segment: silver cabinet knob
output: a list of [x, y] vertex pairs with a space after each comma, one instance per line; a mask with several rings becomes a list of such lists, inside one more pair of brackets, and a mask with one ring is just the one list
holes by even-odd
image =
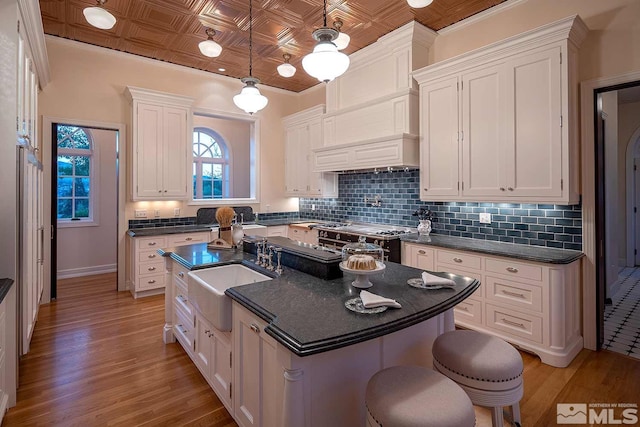
[[512, 187], [508, 187], [509, 192], [510, 191], [514, 191], [514, 188]]
[[454, 260], [453, 261], [457, 263], [461, 263], [464, 261], [461, 259], [456, 257], [452, 259]]
[[253, 323], [250, 325], [250, 329], [256, 333], [260, 333], [260, 329], [259, 326]]

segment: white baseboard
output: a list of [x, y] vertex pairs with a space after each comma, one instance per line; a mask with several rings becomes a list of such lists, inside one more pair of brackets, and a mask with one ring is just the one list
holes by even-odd
[[62, 270], [57, 271], [57, 279], [62, 279], [78, 277], [108, 273], [117, 272], [117, 263], [112, 264], [86, 267]]

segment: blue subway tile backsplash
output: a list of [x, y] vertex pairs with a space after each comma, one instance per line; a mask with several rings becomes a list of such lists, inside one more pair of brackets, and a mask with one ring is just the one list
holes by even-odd
[[[436, 219], [432, 225], [434, 233], [455, 236], [576, 250], [582, 250], [582, 218], [581, 205], [566, 206], [562, 205], [471, 202], [422, 202], [419, 198], [419, 170], [391, 172], [369, 172], [339, 175], [339, 198], [330, 199], [300, 198], [299, 217], [322, 220], [365, 222], [415, 227], [419, 221], [411, 214], [420, 207], [428, 208], [435, 213]], [[491, 224], [480, 224], [479, 213], [492, 213]], [[371, 205], [377, 194], [383, 199], [380, 208]], [[279, 214], [296, 217], [298, 212], [285, 212]], [[266, 214], [260, 213], [260, 219], [265, 215], [272, 217], [274, 213]]]
[[171, 218], [165, 218], [143, 219], [133, 219], [129, 220], [129, 229], [151, 228], [156, 227], [164, 227], [186, 225], [191, 225], [196, 224], [196, 217], [173, 217]]

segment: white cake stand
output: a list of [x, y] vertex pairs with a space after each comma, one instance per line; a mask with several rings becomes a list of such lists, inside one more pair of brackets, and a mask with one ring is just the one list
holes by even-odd
[[377, 268], [372, 270], [357, 270], [351, 269], [347, 267], [344, 261], [339, 264], [340, 269], [345, 272], [352, 273], [356, 276], [356, 280], [351, 283], [353, 287], [363, 289], [370, 288], [374, 284], [369, 280], [368, 276], [380, 273], [385, 270], [386, 267], [384, 263], [379, 261], [376, 261]]

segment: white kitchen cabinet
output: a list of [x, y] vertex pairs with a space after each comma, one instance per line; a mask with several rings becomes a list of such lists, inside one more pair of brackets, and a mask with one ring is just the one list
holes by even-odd
[[285, 191], [287, 195], [310, 197], [338, 197], [338, 174], [331, 173], [315, 172], [315, 162], [313, 150], [322, 146], [322, 116], [324, 112], [324, 106], [320, 105], [286, 117], [282, 120], [285, 127]]
[[5, 295], [0, 306], [0, 425], [6, 411], [11, 407], [15, 406], [17, 394], [17, 338], [16, 333], [17, 329], [16, 324], [16, 285], [11, 283], [8, 279], [0, 279], [0, 284], [11, 287]]
[[403, 249], [401, 253], [402, 259], [402, 264], [430, 271], [434, 271], [434, 250], [424, 246], [425, 245], [415, 245], [404, 243]]
[[290, 224], [288, 230], [288, 238], [312, 245], [318, 245], [318, 230], [314, 228], [309, 228], [308, 225], [302, 224]]
[[183, 200], [188, 198], [187, 177], [191, 169], [188, 164], [191, 136], [191, 106], [194, 99], [139, 88], [127, 87], [126, 93], [132, 105], [133, 112], [132, 121], [132, 200]]
[[234, 303], [233, 308], [233, 352], [234, 380], [233, 384], [234, 418], [241, 427], [258, 426], [278, 426], [277, 418], [282, 407], [277, 404], [277, 398], [282, 392], [282, 371], [278, 371], [277, 350], [277, 342], [265, 332], [266, 323], [254, 314]]
[[[453, 273], [474, 278], [483, 284], [467, 299], [454, 308], [456, 325], [498, 336], [523, 349], [537, 354], [545, 364], [560, 367], [566, 367], [582, 348], [583, 342], [581, 329], [579, 276], [580, 272], [580, 260], [567, 264], [548, 264], [496, 256], [489, 256], [471, 252], [439, 248], [403, 242], [403, 263], [427, 270]], [[429, 268], [430, 262], [422, 262], [413, 255], [421, 249], [432, 256], [433, 268]]]
[[266, 236], [268, 237], [275, 236], [288, 237], [288, 226], [286, 225], [279, 225], [277, 226], [269, 226], [267, 227]]
[[165, 264], [162, 256], [157, 253], [157, 249], [209, 242], [211, 234], [207, 232], [184, 233], [143, 237], [130, 237], [128, 246], [129, 260], [129, 267], [128, 287], [134, 298], [148, 296], [163, 293], [166, 285], [165, 270]]
[[467, 201], [561, 203], [570, 204], [579, 202], [577, 123], [576, 119], [577, 95], [576, 65], [578, 47], [586, 35], [586, 27], [578, 16], [568, 18], [416, 71], [414, 77], [420, 85], [421, 182], [420, 199], [426, 201]]

